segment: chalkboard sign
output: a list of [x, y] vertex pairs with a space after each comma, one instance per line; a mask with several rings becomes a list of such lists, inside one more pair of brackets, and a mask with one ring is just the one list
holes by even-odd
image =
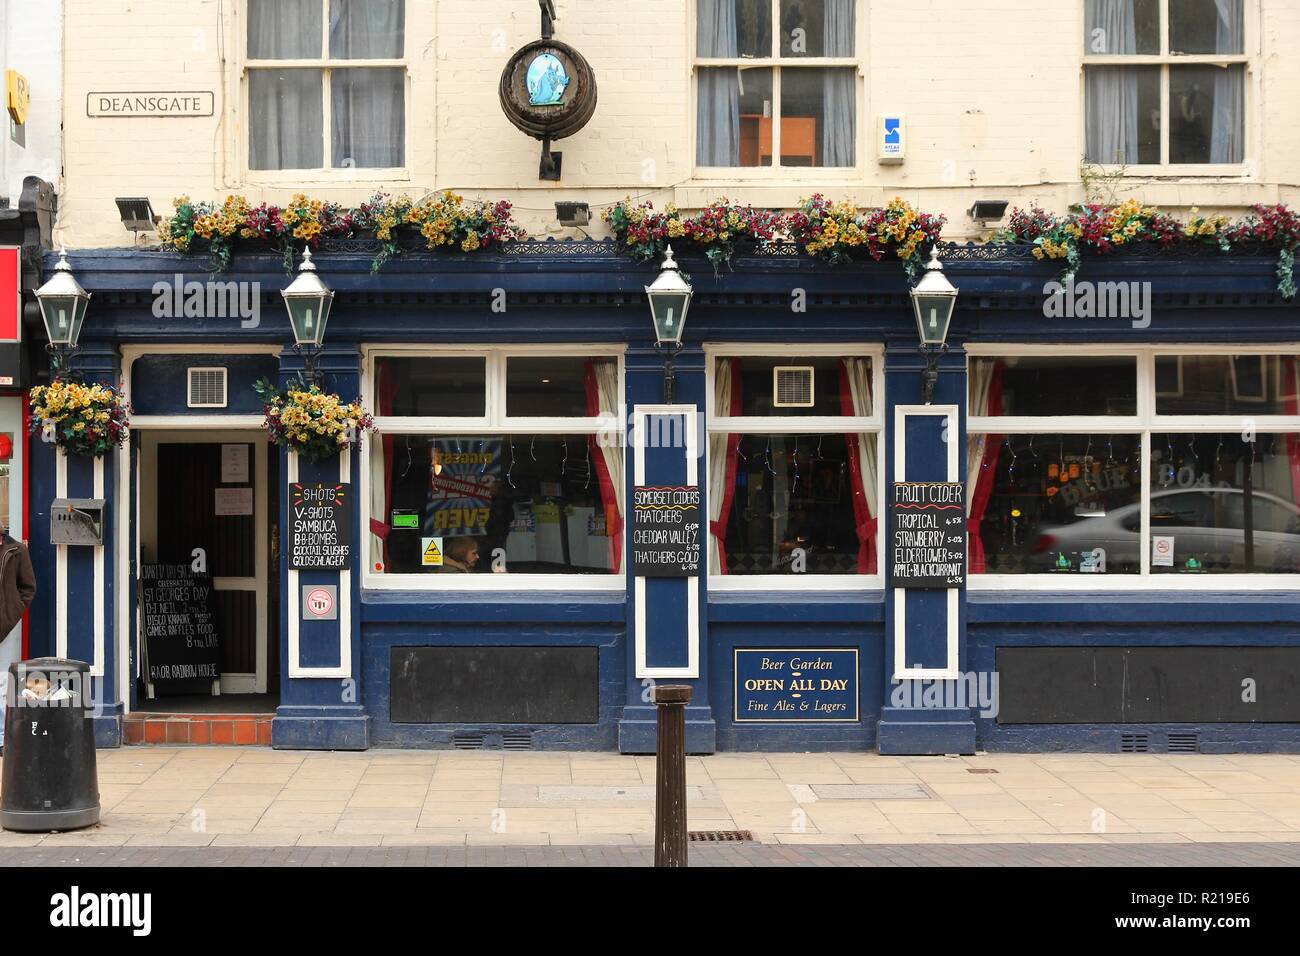
[[187, 564], [150, 564], [141, 566], [140, 583], [148, 683], [158, 683], [171, 680], [196, 679], [214, 680], [220, 677], [220, 643], [211, 606], [212, 581], [210, 576], [195, 574]]
[[894, 482], [893, 487], [890, 551], [893, 586], [907, 588], [950, 588], [965, 586], [966, 550], [966, 516], [963, 484], [954, 482]]
[[289, 525], [289, 567], [296, 570], [311, 569], [341, 570], [350, 568], [351, 555], [351, 486], [347, 483], [295, 483], [290, 486], [291, 521]]
[[632, 559], [634, 575], [650, 577], [698, 577], [700, 564], [700, 499], [698, 486], [635, 486], [634, 493], [632, 535]]

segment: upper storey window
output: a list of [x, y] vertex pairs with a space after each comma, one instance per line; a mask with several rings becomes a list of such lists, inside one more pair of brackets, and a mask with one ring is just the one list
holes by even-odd
[[855, 167], [857, 160], [857, 99], [856, 0], [697, 0], [696, 65], [697, 87], [696, 164], [701, 167]]
[[298, 170], [391, 169], [405, 167], [406, 85], [404, 0], [248, 0], [247, 49], [249, 166], [250, 170]]
[[1245, 0], [1085, 0], [1084, 64], [1086, 113], [1086, 160], [1108, 165], [1235, 165], [1245, 160], [1247, 53], [1245, 33]]

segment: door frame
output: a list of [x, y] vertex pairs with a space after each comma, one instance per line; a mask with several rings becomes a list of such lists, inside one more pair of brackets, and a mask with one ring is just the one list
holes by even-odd
[[[148, 500], [145, 478], [151, 471], [156, 475], [157, 445], [162, 444], [253, 444], [252, 480], [253, 484], [255, 557], [253, 578], [213, 578], [213, 590], [251, 590], [255, 593], [256, 647], [255, 672], [222, 674], [220, 680], [221, 694], [268, 693], [269, 609], [269, 530], [270, 526], [269, 445], [260, 427], [248, 428], [214, 427], [205, 423], [199, 427], [179, 429], [173, 427], [137, 428], [140, 438], [133, 485], [136, 498], [136, 526], [132, 544], [135, 567], [140, 568], [142, 540], [154, 532], [157, 519], [156, 502]], [[137, 608], [135, 629], [136, 669], [140, 666], [143, 635], [143, 619]]]

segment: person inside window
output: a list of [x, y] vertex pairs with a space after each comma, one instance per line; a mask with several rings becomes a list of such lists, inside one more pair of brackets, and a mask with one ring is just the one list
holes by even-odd
[[444, 572], [459, 573], [469, 573], [475, 570], [479, 560], [479, 543], [475, 537], [462, 536], [447, 539], [444, 551], [443, 560], [440, 570]]

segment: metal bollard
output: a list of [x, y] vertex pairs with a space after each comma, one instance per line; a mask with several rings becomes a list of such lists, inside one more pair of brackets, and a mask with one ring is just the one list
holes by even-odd
[[688, 862], [685, 745], [685, 709], [692, 696], [692, 687], [684, 685], [664, 685], [653, 688], [652, 699], [657, 708], [655, 849], [655, 867], [686, 867]]

